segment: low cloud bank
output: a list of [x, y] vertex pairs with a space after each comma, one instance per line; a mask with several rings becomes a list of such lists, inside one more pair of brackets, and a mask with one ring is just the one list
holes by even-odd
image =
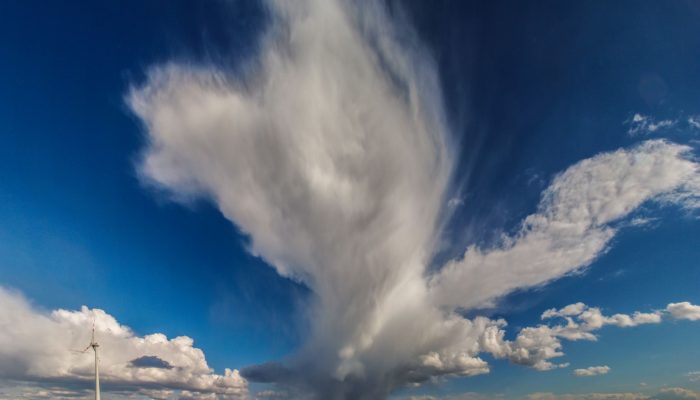
[[52, 398], [69, 397], [69, 393], [82, 394], [80, 387], [89, 387], [94, 374], [94, 360], [92, 352], [79, 353], [90, 341], [90, 330], [94, 321], [96, 338], [99, 343], [101, 380], [106, 387], [112, 386], [131, 393], [139, 393], [158, 398], [180, 398], [203, 399], [213, 398], [228, 399], [242, 399], [247, 397], [248, 389], [247, 381], [235, 370], [226, 369], [223, 375], [216, 374], [208, 365], [202, 350], [195, 347], [192, 338], [181, 336], [170, 339], [159, 333], [139, 337], [128, 327], [120, 324], [114, 317], [99, 309], [90, 309], [84, 306], [80, 310], [74, 311], [60, 309], [49, 312], [38, 311], [19, 293], [0, 287], [0, 379], [23, 381], [39, 384], [53, 384], [55, 388], [33, 388], [26, 393], [33, 393], [32, 398], [41, 398], [41, 392]]
[[669, 388], [663, 388], [659, 390], [654, 394], [629, 392], [611, 393], [590, 393], [568, 394], [538, 393], [533, 393], [528, 396], [528, 400], [700, 400], [700, 392], [680, 387], [671, 387]]
[[[531, 393], [525, 397], [529, 400], [695, 400], [700, 399], [700, 392], [680, 387], [668, 387], [646, 393], [638, 392], [613, 392], [605, 393], [604, 392], [558, 394], [547, 392], [541, 392]], [[466, 392], [468, 393], [446, 395], [442, 396], [416, 396], [398, 397], [397, 400], [492, 400], [503, 399], [504, 395], [489, 395]]]
[[[52, 398], [68, 398], [86, 394], [85, 387], [92, 383], [93, 361], [90, 353], [77, 353], [71, 350], [83, 348], [89, 341], [89, 328], [94, 320], [97, 339], [101, 345], [101, 376], [104, 384], [113, 388], [114, 396], [138, 394], [156, 399], [248, 399], [248, 383], [237, 370], [226, 370], [223, 375], [215, 374], [207, 364], [202, 351], [194, 347], [192, 339], [183, 336], [169, 339], [160, 333], [138, 337], [127, 327], [118, 323], [115, 318], [101, 310], [84, 307], [78, 311], [58, 310], [43, 312], [35, 309], [17, 292], [0, 287], [0, 379], [27, 382], [26, 390], [15, 391], [13, 397], [41, 398], [43, 394]], [[399, 376], [403, 382], [421, 383], [439, 376], [471, 376], [489, 373], [489, 365], [478, 356], [483, 353], [542, 371], [568, 367], [570, 363], [554, 363], [553, 359], [564, 357], [562, 340], [597, 340], [596, 332], [606, 326], [629, 328], [645, 324], [657, 324], [666, 320], [693, 319], [693, 314], [678, 313], [680, 303], [682, 310], [692, 310], [699, 306], [685, 302], [669, 304], [664, 310], [606, 315], [598, 308], [576, 303], [557, 309], [544, 310], [541, 320], [557, 322], [522, 328], [512, 340], [507, 339], [506, 320], [478, 317], [471, 319], [455, 318], [445, 321], [445, 328], [460, 334], [459, 339], [438, 350], [427, 352], [402, 368]], [[270, 363], [247, 369], [247, 376], [256, 381], [287, 384], [296, 382], [298, 372], [283, 364]], [[287, 391], [264, 391], [255, 396], [262, 398], [299, 398], [303, 395], [295, 390]], [[608, 365], [574, 369], [575, 376], [594, 376], [610, 372]], [[688, 373], [691, 380], [698, 374]]]

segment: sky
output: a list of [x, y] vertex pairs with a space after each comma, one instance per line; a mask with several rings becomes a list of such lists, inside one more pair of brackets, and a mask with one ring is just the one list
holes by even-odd
[[693, 1], [486, 2], [470, 1], [145, 1], [48, 3], [10, 0], [0, 3], [0, 296], [0, 399], [91, 398], [93, 358], [84, 352], [93, 324], [99, 346], [103, 399], [700, 399], [700, 116], [700, 5]]

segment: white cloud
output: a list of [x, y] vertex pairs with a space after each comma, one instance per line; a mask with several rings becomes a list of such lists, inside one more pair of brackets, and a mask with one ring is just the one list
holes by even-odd
[[624, 123], [629, 125], [628, 132], [629, 136], [634, 136], [642, 134], [647, 134], [670, 128], [676, 125], [679, 121], [672, 119], [661, 120], [657, 121], [653, 117], [637, 113], [630, 119]]
[[547, 326], [542, 325], [537, 327], [530, 327], [522, 329], [517, 336], [514, 342], [508, 343], [510, 350], [508, 357], [514, 363], [533, 367], [535, 369], [543, 371], [559, 368], [567, 367], [568, 363], [556, 364], [549, 361], [550, 359], [563, 356], [564, 354], [561, 350], [562, 346], [560, 341], [557, 336], [555, 330]]
[[700, 129], [700, 116], [690, 116], [687, 120], [688, 125], [692, 128], [696, 129]]
[[565, 307], [559, 310], [553, 309], [546, 310], [540, 318], [547, 319], [558, 317], [564, 318], [567, 322], [566, 329], [563, 329], [559, 332], [570, 332], [577, 331], [588, 332], [599, 329], [606, 325], [613, 325], [619, 327], [632, 327], [644, 324], [649, 324], [660, 323], [662, 319], [661, 312], [644, 313], [637, 311], [631, 315], [618, 313], [611, 316], [604, 316], [598, 307], [590, 307], [582, 303], [577, 303]]
[[586, 377], [606, 374], [610, 371], [610, 367], [606, 366], [592, 366], [587, 368], [577, 369], [574, 370], [574, 375], [581, 377]]
[[[564, 323], [523, 328], [512, 342], [504, 339], [505, 333], [502, 329], [505, 325], [505, 321], [487, 327], [483, 332], [480, 341], [481, 351], [490, 353], [497, 358], [507, 358], [518, 364], [530, 366], [536, 369], [545, 371], [556, 368], [566, 367], [567, 363], [561, 364], [552, 363], [551, 359], [563, 356], [561, 339], [573, 341], [582, 340], [597, 341], [596, 331], [606, 326], [613, 326], [623, 328], [628, 328], [646, 324], [657, 324], [662, 322], [664, 316], [674, 316], [668, 311], [657, 311], [645, 313], [637, 311], [631, 314], [623, 314], [619, 313], [608, 316], [604, 315], [598, 307], [591, 307], [579, 302], [557, 309], [549, 309], [543, 312], [541, 319], [548, 320], [556, 318], [561, 319]], [[608, 367], [604, 366], [574, 371], [577, 376], [588, 376], [586, 370], [591, 374], [595, 372], [606, 373], [601, 371]], [[686, 302], [673, 304], [686, 304], [691, 305]]]
[[642, 393], [625, 392], [615, 393], [591, 393], [569, 394], [557, 394], [542, 392], [538, 393], [533, 393], [526, 397], [530, 400], [646, 400], [650, 399], [650, 396]]
[[692, 372], [688, 372], [686, 375], [689, 379], [691, 381], [695, 382], [700, 381], [700, 371], [690, 371]]
[[[94, 321], [97, 340], [100, 344], [100, 372], [102, 382], [134, 387], [137, 393], [140, 389], [153, 389], [186, 391], [193, 396], [208, 396], [235, 399], [247, 396], [247, 383], [236, 370], [227, 369], [223, 375], [215, 374], [207, 364], [203, 352], [194, 346], [191, 338], [184, 336], [168, 339], [164, 334], [137, 336], [126, 326], [119, 324], [114, 317], [101, 310], [83, 307], [78, 311], [58, 309], [49, 313], [35, 309], [20, 294], [0, 287], [0, 378], [39, 382], [53, 382], [60, 387], [60, 382], [89, 382], [92, 378], [94, 360], [90, 353], [75, 353], [70, 350], [82, 349], [89, 343], [91, 326]], [[151, 364], [140, 366], [132, 361], [145, 356], [149, 357]], [[154, 364], [155, 359], [163, 362]]]
[[653, 397], [654, 400], [700, 400], [700, 392], [683, 388], [677, 387], [670, 388], [664, 388], [660, 390], [658, 394]]
[[700, 187], [693, 184], [698, 178], [698, 165], [689, 158], [690, 147], [659, 141], [648, 141], [631, 149], [602, 154], [580, 162], [560, 174], [544, 192], [537, 212], [527, 217], [516, 234], [504, 237], [500, 246], [488, 249], [470, 246], [461, 260], [450, 261], [432, 280], [431, 291], [440, 305], [469, 308], [492, 305], [493, 300], [516, 289], [541, 285], [588, 265], [605, 250], [617, 231], [613, 224], [628, 215], [644, 202], [656, 199], [683, 205], [695, 203], [700, 195]]
[[556, 317], [562, 317], [575, 316], [579, 315], [588, 308], [584, 303], [579, 302], [564, 307], [558, 310], [554, 308], [544, 311], [542, 315], [541, 314], [541, 319], [548, 319]]
[[[313, 325], [307, 343], [289, 365], [323, 398], [334, 386], [353, 385], [353, 390], [390, 390], [407, 368], [465, 374], [469, 368], [484, 370], [477, 360], [441, 355], [444, 346], [470, 332], [470, 323], [446, 319], [444, 313], [429, 302], [423, 274], [437, 243], [442, 210], [449, 197], [448, 183], [453, 163], [435, 70], [411, 39], [412, 35], [387, 22], [379, 3], [364, 3], [361, 10], [348, 3], [312, 0], [301, 2], [271, 2], [272, 28], [263, 39], [254, 77], [232, 77], [218, 68], [171, 65], [153, 69], [146, 84], [131, 91], [127, 102], [144, 123], [150, 140], [139, 169], [145, 180], [169, 191], [178, 199], [201, 196], [213, 199], [223, 214], [251, 237], [250, 251], [262, 257], [282, 275], [302, 281], [312, 289], [318, 302], [311, 307]], [[424, 364], [433, 351], [440, 355], [441, 366]], [[362, 379], [373, 388], [362, 389]], [[387, 377], [371, 383], [373, 377]]]
[[[606, 326], [628, 328], [646, 324], [660, 324], [666, 314], [661, 311], [645, 313], [637, 311], [631, 314], [623, 314], [619, 313], [608, 316], [603, 314], [599, 308], [587, 306], [583, 303], [575, 303], [562, 308], [545, 310], [542, 315], [542, 320], [560, 319], [561, 323], [522, 328], [517, 334], [514, 340], [506, 340], [506, 320], [491, 320], [484, 318], [475, 318], [472, 322], [472, 330], [479, 335], [476, 348], [472, 347], [471, 357], [476, 357], [480, 352], [487, 353], [498, 359], [507, 359], [516, 364], [527, 366], [542, 371], [568, 367], [569, 363], [553, 363], [553, 359], [564, 356], [562, 340], [576, 341], [580, 340], [597, 341], [596, 331]], [[469, 338], [465, 343], [458, 343], [444, 351], [455, 353], [458, 349], [467, 347], [473, 340]], [[602, 372], [607, 366], [590, 368], [588, 373]], [[577, 369], [576, 375], [585, 376], [586, 372]], [[482, 373], [488, 372], [488, 366], [484, 364]]]
[[483, 394], [475, 392], [467, 392], [463, 393], [435, 396], [430, 395], [412, 396], [396, 397], [392, 397], [392, 399], [403, 400], [485, 400], [502, 399], [505, 397], [502, 395], [491, 395]]
[[662, 388], [655, 394], [629, 392], [611, 393], [589, 393], [567, 394], [539, 393], [533, 393], [527, 396], [529, 400], [683, 400], [695, 400], [700, 399], [700, 393], [692, 390], [678, 387]]
[[[683, 400], [681, 399], [689, 400], [700, 399], [700, 393], [688, 389], [677, 387], [663, 388], [655, 392], [646, 393], [638, 392], [617, 392], [603, 393], [599, 392], [585, 393], [567, 393], [557, 394], [549, 392], [539, 392], [531, 393], [525, 397], [529, 400]], [[442, 396], [411, 396], [396, 398], [403, 400], [446, 400], [469, 399], [501, 399], [505, 396], [499, 394], [489, 395], [478, 393], [468, 393], [461, 394], [454, 394]]]
[[[473, 375], [488, 372], [488, 364], [477, 355], [483, 351], [543, 370], [564, 366], [548, 361], [562, 354], [559, 337], [594, 339], [592, 332], [571, 326], [525, 328], [512, 342], [502, 339], [503, 321], [463, 318], [457, 311], [487, 305], [514, 290], [540, 285], [587, 266], [605, 250], [616, 232], [615, 224], [643, 203], [665, 194], [664, 202], [684, 205], [696, 200], [700, 188], [679, 192], [697, 174], [698, 166], [690, 158], [690, 148], [662, 141], [650, 141], [581, 161], [558, 176], [543, 194], [538, 210], [523, 221], [521, 229], [494, 248], [469, 247], [461, 260], [452, 261], [434, 276], [425, 278], [451, 204], [455, 209], [450, 181], [455, 163], [442, 106], [439, 81], [434, 67], [409, 30], [389, 19], [379, 4], [367, 2], [362, 10], [351, 4], [325, 0], [310, 0], [299, 2], [270, 1], [271, 23], [248, 75], [234, 76], [220, 67], [171, 64], [151, 69], [146, 82], [129, 93], [127, 103], [144, 124], [148, 141], [138, 168], [143, 180], [184, 201], [199, 196], [213, 201], [223, 214], [250, 237], [250, 251], [264, 259], [282, 275], [303, 282], [315, 293], [309, 310], [310, 334], [299, 352], [282, 363], [247, 370], [305, 387], [321, 398], [383, 398], [397, 386], [445, 375]], [[647, 314], [607, 319], [602, 324], [630, 326], [654, 320]]]
[[685, 319], [694, 321], [696, 320], [700, 320], [700, 306], [692, 304], [688, 302], [681, 302], [677, 303], [669, 303], [666, 309], [674, 318], [679, 319]]
[[255, 399], [286, 399], [290, 398], [290, 397], [289, 393], [280, 391], [270, 390], [264, 390], [259, 392], [255, 393]]
[[629, 221], [629, 226], [634, 227], [638, 227], [647, 226], [653, 222], [656, 221], [656, 218], [640, 217], [635, 217]]

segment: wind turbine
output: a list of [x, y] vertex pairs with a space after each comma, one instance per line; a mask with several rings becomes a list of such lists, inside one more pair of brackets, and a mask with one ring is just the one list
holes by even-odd
[[95, 400], [100, 400], [100, 395], [99, 372], [99, 364], [98, 349], [99, 345], [95, 339], [95, 327], [93, 322], [91, 339], [90, 344], [83, 350], [79, 353], [85, 353], [91, 348], [93, 349], [95, 358], [94, 362], [95, 390]]

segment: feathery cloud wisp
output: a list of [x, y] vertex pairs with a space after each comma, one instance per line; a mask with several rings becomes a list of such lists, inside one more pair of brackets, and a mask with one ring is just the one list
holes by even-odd
[[[633, 136], [654, 133], [674, 127], [678, 122], [678, 120], [672, 119], [660, 120], [658, 121], [650, 116], [637, 113], [632, 116], [633, 117], [624, 123], [629, 126], [628, 131], [628, 135]], [[693, 126], [691, 120], [689, 118], [688, 122], [692, 128]]]

